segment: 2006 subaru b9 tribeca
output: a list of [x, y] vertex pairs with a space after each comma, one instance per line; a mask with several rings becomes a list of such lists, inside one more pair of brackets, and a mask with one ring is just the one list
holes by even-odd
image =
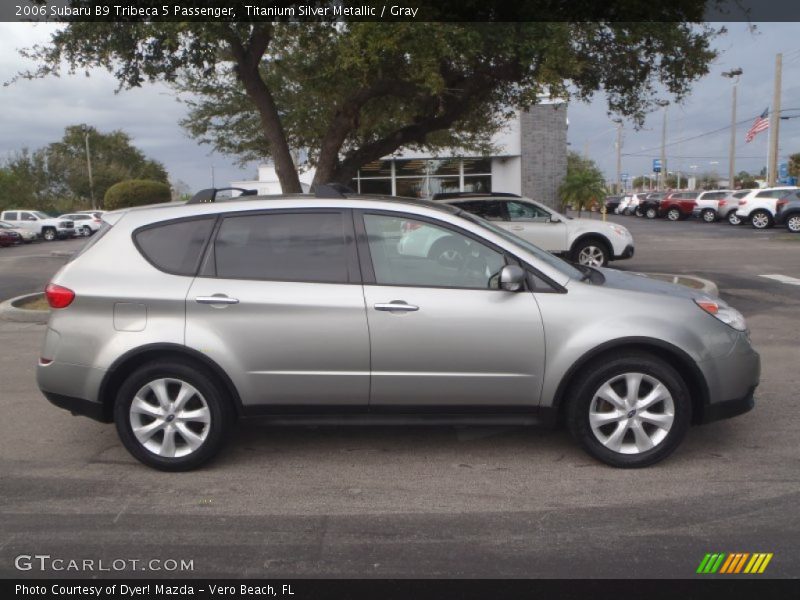
[[[270, 417], [274, 422], [451, 423], [566, 424], [576, 440], [593, 457], [615, 467], [642, 467], [661, 461], [677, 447], [690, 425], [733, 416], [751, 410], [760, 367], [741, 314], [721, 301], [682, 287], [608, 269], [572, 266], [491, 223], [453, 207], [424, 201], [355, 195], [326, 198], [289, 195], [143, 207], [104, 214], [104, 228], [55, 277], [46, 290], [52, 311], [37, 371], [38, 386], [52, 404], [115, 425], [125, 447], [141, 462], [162, 470], [187, 470], [201, 465], [218, 453], [238, 417]], [[424, 256], [402, 241], [422, 228], [436, 241]]]

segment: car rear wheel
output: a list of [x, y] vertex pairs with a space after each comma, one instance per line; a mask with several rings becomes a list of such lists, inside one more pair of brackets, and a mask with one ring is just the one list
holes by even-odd
[[572, 257], [573, 261], [584, 266], [599, 267], [607, 266], [609, 259], [609, 251], [604, 243], [595, 239], [588, 239], [582, 241], [575, 245], [572, 252]]
[[680, 220], [681, 216], [680, 210], [676, 208], [672, 208], [667, 211], [666, 216], [668, 220], [672, 221], [676, 221]]
[[168, 360], [163, 362], [146, 364], [133, 372], [120, 387], [114, 409], [114, 417], [119, 436], [128, 451], [140, 462], [160, 470], [171, 471], [185, 471], [198, 467], [211, 459], [221, 450], [233, 424], [233, 409], [229, 398], [212, 379], [189, 363]]
[[637, 207], [635, 210], [635, 216], [638, 217], [642, 217], [644, 214], [641, 207]]
[[678, 372], [668, 364], [655, 356], [640, 352], [619, 354], [612, 360], [605, 359], [592, 363], [572, 389], [574, 393], [567, 409], [567, 423], [572, 434], [586, 452], [598, 460], [615, 467], [632, 468], [649, 466], [666, 458], [681, 442], [691, 422], [691, 402], [687, 387]]
[[645, 216], [649, 219], [655, 219], [657, 216], [657, 212], [656, 208], [652, 207], [649, 207], [645, 212]]
[[752, 227], [756, 229], [765, 229], [769, 228], [773, 226], [773, 222], [772, 215], [768, 212], [764, 210], [757, 210], [751, 215], [750, 219]]
[[787, 219], [786, 223], [787, 229], [791, 232], [796, 233], [800, 233], [800, 215], [793, 215]]
[[91, 228], [88, 226], [83, 226], [81, 230], [81, 232], [84, 237], [88, 237], [91, 236], [92, 232]]
[[701, 214], [702, 220], [707, 223], [712, 223], [716, 221], [717, 217], [716, 212], [712, 209], [704, 209]]
[[727, 218], [729, 224], [734, 225], [734, 226], [742, 224], [742, 220], [737, 214], [735, 210], [729, 212]]

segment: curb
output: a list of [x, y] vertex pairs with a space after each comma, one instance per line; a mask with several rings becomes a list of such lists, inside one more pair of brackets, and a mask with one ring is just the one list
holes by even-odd
[[685, 279], [694, 281], [700, 284], [701, 288], [693, 288], [715, 297], [719, 297], [719, 290], [717, 284], [710, 280], [694, 276], [682, 274], [660, 273], [642, 273], [643, 275], [657, 279], [680, 285], [680, 279]]
[[36, 293], [23, 295], [5, 301], [0, 304], [0, 320], [15, 322], [47, 324], [51, 311], [33, 310], [19, 308], [13, 305], [18, 302], [43, 296], [41, 291]]

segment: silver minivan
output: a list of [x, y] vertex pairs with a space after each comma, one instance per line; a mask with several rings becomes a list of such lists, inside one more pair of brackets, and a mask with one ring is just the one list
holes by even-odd
[[[254, 196], [213, 202], [214, 193], [198, 195], [198, 201], [130, 209], [103, 214], [104, 225], [76, 257], [57, 273], [45, 291], [52, 310], [37, 370], [38, 386], [53, 405], [115, 425], [124, 446], [141, 462], [164, 471], [197, 468], [218, 453], [238, 418], [258, 416], [276, 423], [356, 423], [565, 424], [582, 447], [595, 458], [617, 467], [644, 467], [665, 458], [678, 446], [689, 426], [735, 415], [751, 410], [760, 367], [742, 315], [722, 301], [685, 288], [610, 269], [574, 266], [490, 223], [449, 205], [399, 198], [347, 195], [334, 191], [320, 195]], [[436, 240], [423, 254], [408, 239], [427, 235]]]

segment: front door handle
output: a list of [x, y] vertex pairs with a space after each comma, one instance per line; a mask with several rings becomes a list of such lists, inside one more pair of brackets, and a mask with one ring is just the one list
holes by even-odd
[[398, 312], [411, 312], [418, 311], [420, 307], [409, 304], [403, 301], [398, 301], [396, 300], [389, 303], [378, 303], [374, 305], [374, 309], [379, 311]]
[[206, 296], [200, 296], [195, 298], [195, 301], [200, 304], [238, 304], [239, 300], [235, 298], [229, 297], [223, 294], [216, 294], [218, 295]]

